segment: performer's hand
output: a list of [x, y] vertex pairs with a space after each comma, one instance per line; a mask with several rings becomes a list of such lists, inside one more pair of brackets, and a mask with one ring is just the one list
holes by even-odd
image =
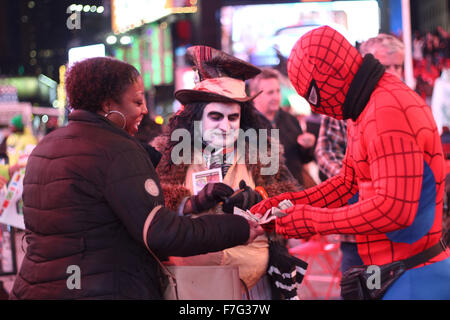
[[234, 190], [229, 186], [223, 183], [208, 183], [198, 194], [191, 197], [190, 199], [193, 213], [199, 213], [207, 210], [216, 206], [219, 202], [223, 201], [227, 198], [233, 194]]
[[283, 211], [288, 215], [284, 217], [276, 219], [276, 233], [282, 235], [286, 238], [306, 238], [310, 237], [316, 233], [311, 217], [305, 209], [305, 205], [301, 204], [300, 205], [296, 205], [289, 208]]
[[[274, 232], [275, 228], [275, 220], [272, 220], [266, 223], [261, 224], [259, 224], [264, 231], [269, 234]], [[255, 216], [259, 219], [261, 219], [263, 215], [259, 214], [255, 214]]]
[[291, 195], [290, 193], [284, 193], [277, 196], [267, 199], [264, 200], [251, 207], [250, 211], [254, 214], [264, 215], [268, 209], [270, 209], [273, 207], [277, 207], [280, 202], [286, 199], [290, 199]]
[[273, 220], [267, 223], [259, 225], [264, 229], [264, 231], [269, 234], [270, 234], [274, 232], [275, 228], [275, 220]]
[[262, 200], [262, 196], [257, 192], [248, 186], [246, 184], [244, 180], [241, 180], [239, 187], [240, 189], [237, 191], [230, 197], [224, 201], [222, 208], [225, 213], [233, 213], [234, 207], [237, 207], [243, 210], [247, 210]]

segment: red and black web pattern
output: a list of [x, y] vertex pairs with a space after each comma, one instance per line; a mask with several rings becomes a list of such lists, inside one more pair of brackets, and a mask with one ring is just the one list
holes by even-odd
[[313, 30], [301, 37], [294, 47], [288, 61], [288, 75], [298, 94], [308, 100], [312, 106], [313, 111], [331, 116], [338, 119], [343, 119], [342, 108], [347, 93], [354, 76], [362, 62], [362, 57], [354, 47], [340, 34], [328, 26], [324, 26]]
[[[287, 210], [288, 216], [277, 220], [277, 232], [289, 237], [303, 238], [316, 234], [357, 234], [358, 251], [365, 264], [383, 264], [409, 257], [435, 244], [441, 238], [444, 177], [444, 161], [439, 136], [429, 107], [413, 92], [393, 76], [385, 74], [380, 81], [364, 111], [356, 122], [348, 121], [348, 145], [345, 164], [340, 175], [310, 190], [290, 195], [296, 204], [309, 202], [310, 205], [297, 205]], [[418, 213], [419, 201], [423, 187], [424, 165], [431, 169], [435, 182], [436, 194], [433, 218], [430, 229], [420, 238], [412, 243], [392, 241], [386, 233], [409, 229]], [[345, 188], [350, 193], [356, 179], [361, 199], [356, 204], [339, 208], [332, 208], [340, 205], [346, 198]], [[431, 261], [439, 261], [449, 256], [448, 250]], [[335, 192], [330, 192], [335, 181], [343, 183]]]

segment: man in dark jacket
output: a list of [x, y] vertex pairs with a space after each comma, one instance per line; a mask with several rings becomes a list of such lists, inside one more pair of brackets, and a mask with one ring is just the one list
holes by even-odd
[[314, 159], [314, 149], [315, 137], [313, 134], [303, 131], [299, 124], [298, 120], [292, 115], [280, 108], [281, 99], [280, 80], [280, 75], [276, 70], [267, 68], [250, 81], [250, 91], [252, 95], [262, 91], [254, 100], [254, 104], [257, 110], [269, 121], [271, 126], [280, 130], [279, 134], [280, 142], [284, 148], [284, 155], [286, 160], [286, 164], [289, 170], [302, 186], [306, 183], [303, 174], [303, 165]]

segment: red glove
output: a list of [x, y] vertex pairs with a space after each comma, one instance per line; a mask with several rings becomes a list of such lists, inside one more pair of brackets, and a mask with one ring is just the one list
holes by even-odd
[[268, 209], [270, 209], [273, 207], [277, 207], [280, 202], [286, 199], [290, 199], [292, 195], [292, 193], [284, 193], [277, 196], [267, 199], [263, 200], [252, 207], [251, 206], [250, 211], [254, 214], [264, 215]]
[[301, 204], [300, 205], [296, 205], [289, 208], [283, 211], [288, 215], [284, 217], [276, 219], [276, 233], [282, 235], [287, 238], [306, 238], [310, 237], [316, 233], [312, 219], [309, 212], [305, 210], [305, 205]]
[[271, 221], [271, 222], [264, 224], [259, 225], [263, 228], [266, 233], [270, 234], [274, 232], [275, 228], [275, 221]]
[[269, 234], [274, 232], [275, 228], [275, 220], [273, 220], [269, 222], [264, 224], [260, 224], [260, 225], [264, 230], [266, 233], [270, 233]]

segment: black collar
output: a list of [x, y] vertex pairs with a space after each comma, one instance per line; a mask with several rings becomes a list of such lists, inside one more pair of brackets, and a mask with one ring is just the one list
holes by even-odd
[[113, 123], [109, 120], [103, 116], [91, 111], [80, 109], [75, 110], [71, 111], [68, 117], [68, 121], [75, 121], [88, 122], [95, 123], [100, 125], [104, 128], [115, 133], [128, 138], [132, 139], [132, 137], [124, 130], [118, 127]]
[[68, 117], [69, 121], [77, 121], [94, 123], [98, 125], [107, 130], [131, 140], [135, 143], [146, 152], [149, 156], [154, 167], [156, 168], [160, 160], [162, 155], [154, 148], [146, 143], [140, 142], [135, 138], [131, 136], [125, 131], [118, 127], [105, 117], [93, 112], [85, 110], [78, 109], [71, 112]]
[[375, 87], [385, 71], [384, 66], [371, 54], [367, 54], [364, 58], [362, 64], [358, 70], [351, 84], [344, 102], [343, 109], [343, 119], [351, 119], [355, 121], [365, 108]]

